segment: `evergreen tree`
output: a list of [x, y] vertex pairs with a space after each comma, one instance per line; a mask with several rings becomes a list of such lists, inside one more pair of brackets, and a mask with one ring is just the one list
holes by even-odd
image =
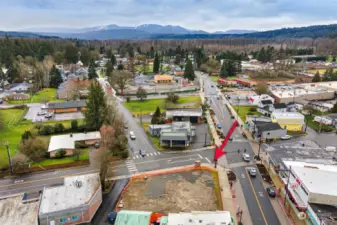
[[181, 61], [181, 55], [179, 54], [178, 53], [175, 57], [174, 64], [179, 65]]
[[54, 88], [58, 88], [58, 87], [63, 81], [60, 71], [55, 67], [55, 66], [54, 64], [50, 72], [50, 87]]
[[268, 61], [268, 56], [266, 51], [264, 47], [262, 47], [260, 51], [258, 53], [256, 57], [256, 59], [264, 63]]
[[153, 71], [154, 73], [158, 73], [160, 68], [160, 63], [158, 53], [156, 53], [155, 56], [153, 66]]
[[111, 61], [108, 61], [106, 64], [106, 75], [107, 77], [111, 77], [114, 69], [113, 64], [112, 65]]
[[104, 92], [101, 86], [97, 81], [94, 81], [90, 83], [89, 92], [87, 102], [87, 109], [85, 112], [85, 119], [88, 130], [89, 129], [99, 130], [106, 118], [107, 114], [107, 107], [104, 96]]
[[333, 113], [337, 113], [337, 102], [336, 102], [333, 107], [331, 111]]
[[117, 61], [115, 56], [113, 53], [111, 56], [110, 62], [111, 60], [112, 65], [116, 65]]
[[192, 63], [190, 59], [187, 59], [187, 62], [185, 68], [184, 74], [184, 78], [189, 80], [190, 81], [194, 81], [195, 77], [195, 76]]
[[154, 47], [152, 45], [150, 51], [149, 55], [151, 59], [154, 58], [154, 53], [155, 55], [154, 51]]
[[153, 115], [151, 120], [151, 124], [159, 124], [161, 115], [160, 108], [157, 106], [155, 113]]
[[317, 71], [312, 80], [312, 82], [321, 82], [321, 78], [319, 72], [320, 71]]
[[72, 45], [67, 45], [69, 46], [66, 46], [64, 55], [65, 59], [68, 63], [77, 63], [78, 59], [78, 51], [76, 47]]
[[226, 64], [225, 61], [222, 65], [220, 72], [220, 77], [223, 78], [227, 78], [229, 76], [226, 68]]
[[220, 76], [222, 77], [231, 76], [235, 76], [237, 72], [236, 63], [234, 60], [224, 60], [221, 70]]
[[124, 66], [122, 63], [118, 64], [117, 69], [117, 70], [121, 71], [124, 70]]
[[98, 76], [96, 72], [96, 66], [94, 60], [91, 60], [89, 64], [88, 73], [88, 77], [90, 80], [93, 79], [97, 78]]

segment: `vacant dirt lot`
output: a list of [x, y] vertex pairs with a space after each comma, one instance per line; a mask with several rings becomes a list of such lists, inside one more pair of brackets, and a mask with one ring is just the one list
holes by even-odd
[[204, 211], [209, 211], [220, 210], [219, 197], [219, 188], [217, 183], [217, 179], [213, 179], [213, 174], [207, 171], [192, 171], [190, 172], [185, 172], [161, 175], [151, 177], [146, 180], [142, 179], [133, 180], [132, 182], [122, 196], [124, 204], [123, 209], [131, 210], [150, 211], [162, 213], [177, 212]]

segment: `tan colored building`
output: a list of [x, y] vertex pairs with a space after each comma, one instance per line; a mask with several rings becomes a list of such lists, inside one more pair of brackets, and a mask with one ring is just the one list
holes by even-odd
[[168, 84], [172, 83], [173, 79], [173, 76], [169, 75], [155, 75], [154, 79], [155, 81], [155, 83], [162, 84]]
[[49, 103], [48, 106], [48, 112], [57, 113], [67, 113], [74, 112], [85, 111], [86, 109], [86, 101], [84, 100], [80, 100], [78, 101], [73, 101], [61, 102]]

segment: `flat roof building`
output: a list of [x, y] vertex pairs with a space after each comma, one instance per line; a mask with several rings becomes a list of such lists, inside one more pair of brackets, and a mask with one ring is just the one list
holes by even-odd
[[96, 173], [69, 177], [64, 178], [64, 184], [59, 186], [44, 188], [39, 213], [39, 217], [40, 225], [58, 225], [65, 224], [70, 225], [90, 222], [96, 212], [102, 201], [102, 197], [101, 184], [99, 174]]
[[77, 101], [73, 101], [61, 102], [49, 103], [48, 106], [48, 111], [51, 112], [58, 113], [62, 113], [73, 112], [82, 111], [86, 110], [86, 101], [84, 100], [81, 100]]
[[189, 121], [192, 123], [200, 123], [200, 120], [202, 116], [202, 112], [203, 112], [201, 108], [185, 108], [179, 109], [167, 109], [166, 114], [166, 118], [167, 120], [178, 121]]
[[234, 221], [229, 212], [227, 211], [218, 211], [212, 212], [202, 211], [204, 212], [198, 211], [194, 211], [196, 212], [187, 213], [183, 212], [179, 213], [169, 213], [168, 216], [168, 221], [167, 225], [210, 225], [208, 224], [217, 225], [234, 225]]
[[38, 220], [39, 204], [40, 204], [39, 200], [39, 196], [31, 200], [25, 198], [25, 194], [19, 194], [21, 195], [6, 197], [2, 197], [0, 200], [0, 225], [38, 225]]

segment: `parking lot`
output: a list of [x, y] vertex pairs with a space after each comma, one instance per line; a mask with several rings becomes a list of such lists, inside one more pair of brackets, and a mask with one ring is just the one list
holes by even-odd
[[39, 112], [47, 111], [40, 108], [44, 105], [42, 104], [30, 104], [29, 107], [29, 109], [24, 118], [28, 120], [32, 120], [32, 122], [44, 122], [49, 120], [60, 121], [78, 119], [83, 119], [84, 117], [84, 115], [80, 112], [69, 113], [55, 114], [50, 118], [45, 118], [45, 115], [38, 115]]

